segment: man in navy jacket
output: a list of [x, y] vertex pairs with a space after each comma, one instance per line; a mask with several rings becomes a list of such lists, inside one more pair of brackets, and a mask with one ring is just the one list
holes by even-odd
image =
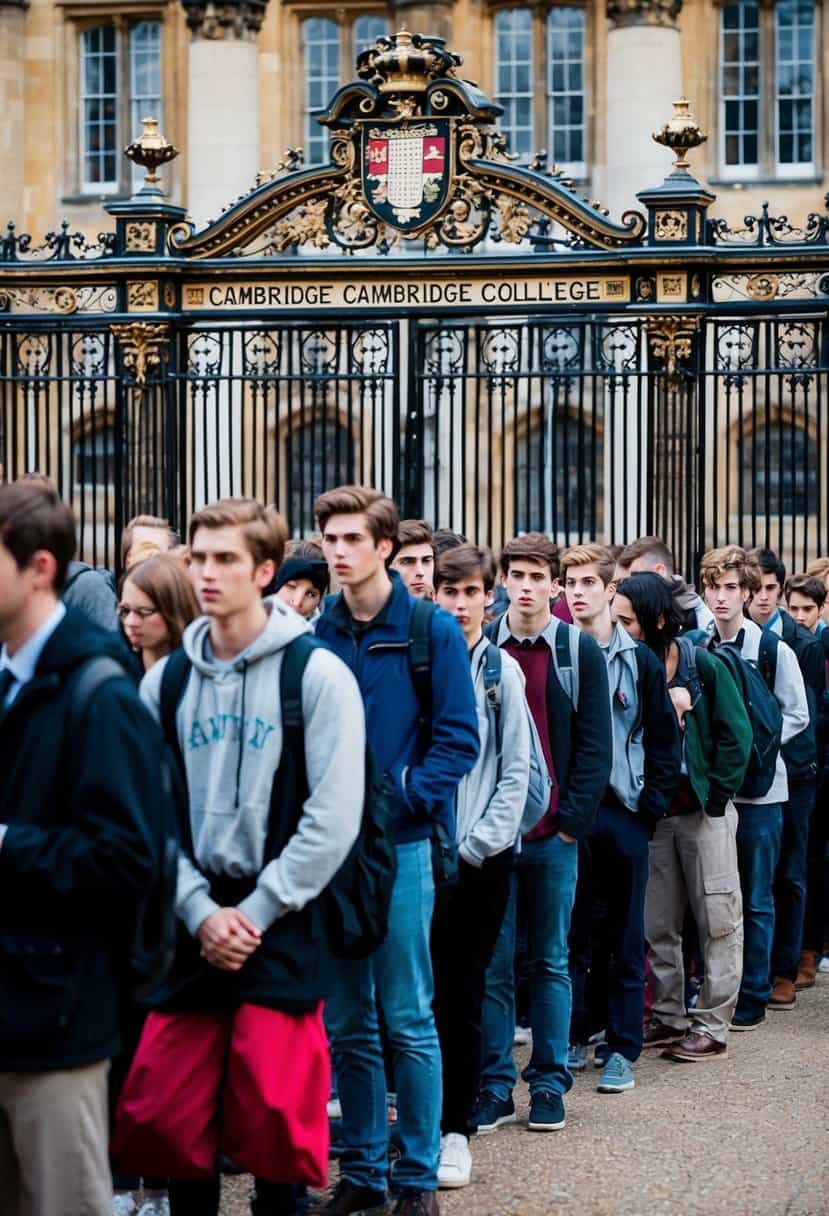
[[342, 964], [336, 996], [327, 1006], [343, 1119], [342, 1179], [325, 1210], [332, 1216], [346, 1216], [353, 1212], [384, 1211], [389, 1173], [385, 1078], [377, 1014], [381, 1011], [393, 1057], [402, 1152], [394, 1177], [399, 1216], [431, 1216], [439, 1211], [436, 1196], [440, 1138], [441, 1060], [432, 1007], [433, 983], [429, 946], [434, 897], [431, 841], [440, 826], [454, 840], [454, 797], [459, 780], [475, 765], [479, 749], [476, 703], [466, 646], [460, 629], [448, 614], [435, 608], [430, 616], [431, 706], [420, 705], [414, 684], [409, 643], [415, 602], [397, 575], [386, 570], [400, 522], [395, 504], [376, 490], [347, 485], [323, 494], [314, 505], [326, 558], [342, 590], [317, 623], [317, 634], [355, 673], [364, 699], [368, 743], [379, 766], [393, 781], [398, 870], [392, 901], [387, 939], [369, 960]]

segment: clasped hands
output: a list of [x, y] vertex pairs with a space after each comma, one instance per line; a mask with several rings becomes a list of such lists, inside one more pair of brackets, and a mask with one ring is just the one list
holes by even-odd
[[221, 908], [204, 919], [198, 929], [196, 935], [201, 945], [201, 955], [210, 964], [218, 969], [232, 972], [240, 970], [247, 959], [261, 944], [261, 931], [237, 907]]

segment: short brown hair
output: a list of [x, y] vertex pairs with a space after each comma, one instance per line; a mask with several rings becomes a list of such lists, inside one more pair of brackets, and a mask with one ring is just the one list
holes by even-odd
[[265, 507], [254, 499], [242, 497], [228, 497], [206, 506], [192, 516], [189, 524], [188, 539], [191, 546], [196, 532], [199, 528], [215, 529], [231, 526], [240, 527], [256, 566], [271, 559], [278, 567], [282, 560], [288, 533], [284, 520], [275, 507]]
[[815, 577], [817, 577], [825, 581], [829, 578], [829, 557], [821, 557], [812, 561], [806, 568], [806, 574]]
[[415, 545], [428, 545], [433, 548], [433, 530], [428, 521], [420, 519], [404, 519], [399, 522], [394, 557], [404, 546]]
[[148, 596], [164, 620], [168, 630], [170, 652], [181, 644], [182, 635], [188, 624], [200, 615], [199, 604], [185, 565], [180, 558], [165, 553], [152, 556], [136, 564], [122, 576], [120, 588], [121, 595], [127, 581], [131, 581], [141, 591]]
[[527, 560], [548, 566], [552, 579], [557, 579], [560, 574], [560, 549], [544, 533], [530, 532], [509, 541], [500, 553], [500, 567], [503, 574], [508, 575], [511, 560]]
[[463, 535], [446, 528], [440, 528], [433, 531], [432, 543], [436, 559], [444, 552], [468, 543], [467, 538]]
[[319, 538], [288, 540], [285, 550], [285, 559], [292, 557], [298, 557], [321, 561], [325, 560], [323, 551], [319, 542]]
[[674, 573], [674, 561], [672, 551], [665, 541], [657, 536], [643, 536], [627, 544], [616, 557], [618, 564], [625, 569], [630, 569], [635, 561], [648, 556], [652, 558], [654, 562], [664, 564], [669, 575]]
[[39, 475], [30, 479], [25, 478], [0, 486], [0, 541], [12, 556], [19, 570], [26, 569], [37, 550], [46, 550], [52, 554], [56, 563], [54, 590], [59, 593], [63, 586], [68, 565], [75, 552], [76, 544], [75, 524], [71, 510], [61, 500], [54, 486]]
[[443, 553], [437, 561], [434, 582], [436, 590], [442, 583], [450, 582], [454, 583], [468, 577], [481, 576], [486, 593], [494, 588], [496, 569], [492, 553], [488, 548], [467, 544], [451, 548]]
[[700, 577], [705, 586], [712, 587], [718, 578], [722, 578], [726, 572], [734, 572], [738, 578], [741, 587], [756, 593], [760, 586], [760, 572], [758, 566], [750, 559], [749, 555], [742, 547], [735, 545], [728, 545], [705, 552], [700, 565]]
[[122, 531], [121, 540], [121, 563], [122, 567], [126, 565], [126, 560], [131, 548], [134, 531], [136, 527], [149, 527], [166, 531], [169, 543], [168, 548], [172, 548], [179, 543], [179, 536], [168, 520], [162, 517], [145, 514], [141, 514], [130, 519]]
[[329, 519], [335, 514], [365, 514], [368, 528], [376, 545], [382, 540], [387, 539], [396, 542], [399, 525], [399, 514], [397, 506], [390, 498], [373, 488], [354, 485], [344, 485], [325, 492], [318, 497], [314, 505], [314, 514], [323, 533]]
[[564, 551], [561, 561], [562, 574], [566, 576], [567, 571], [571, 568], [581, 567], [590, 564], [596, 564], [599, 576], [606, 588], [614, 580], [616, 560], [605, 546], [597, 543], [588, 543], [580, 545], [572, 546]]
[[826, 600], [827, 594], [826, 584], [820, 577], [806, 573], [791, 575], [785, 583], [785, 594], [787, 601], [793, 591], [812, 599], [818, 608], [822, 608]]

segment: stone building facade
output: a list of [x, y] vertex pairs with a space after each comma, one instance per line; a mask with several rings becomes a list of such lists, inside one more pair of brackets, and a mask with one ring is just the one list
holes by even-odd
[[681, 93], [688, 97], [709, 140], [695, 158], [695, 171], [718, 196], [717, 213], [734, 222], [772, 198], [774, 210], [796, 223], [820, 207], [827, 142], [826, 103], [823, 76], [828, 41], [819, 0], [540, 0], [531, 5], [515, 0], [421, 0], [389, 6], [369, 0], [133, 0], [0, 0], [1, 220], [40, 235], [65, 217], [73, 229], [98, 232], [101, 202], [129, 196], [134, 182], [121, 150], [140, 129], [140, 118], [151, 112], [183, 154], [164, 172], [168, 194], [201, 224], [253, 184], [258, 171], [278, 165], [288, 148], [303, 147], [307, 164], [325, 160], [328, 134], [312, 119], [339, 85], [353, 79], [356, 54], [379, 34], [401, 27], [442, 36], [465, 57], [462, 72], [505, 107], [504, 128], [522, 164], [542, 148], [575, 179], [586, 196], [600, 199], [616, 216], [636, 204], [636, 192], [663, 179], [664, 156], [648, 137]]

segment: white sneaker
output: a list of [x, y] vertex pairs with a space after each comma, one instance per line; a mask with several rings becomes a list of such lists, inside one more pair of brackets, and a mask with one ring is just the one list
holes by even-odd
[[532, 1043], [532, 1028], [516, 1025], [514, 1032], [514, 1045], [528, 1045]]
[[820, 962], [818, 966], [818, 971], [822, 973], [829, 973], [829, 955], [827, 955], [822, 957]]
[[340, 1099], [336, 1097], [328, 1100], [327, 1105], [327, 1117], [331, 1120], [338, 1120], [342, 1118], [342, 1109]]
[[169, 1199], [166, 1193], [165, 1194], [154, 1196], [146, 1200], [138, 1212], [138, 1216], [170, 1216], [170, 1210]]
[[441, 1138], [440, 1162], [438, 1172], [438, 1185], [440, 1189], [456, 1189], [464, 1187], [470, 1184], [472, 1160], [466, 1136], [456, 1133], [450, 1133]]
[[112, 1216], [134, 1216], [138, 1211], [136, 1202], [132, 1194], [130, 1192], [114, 1194], [112, 1202]]

